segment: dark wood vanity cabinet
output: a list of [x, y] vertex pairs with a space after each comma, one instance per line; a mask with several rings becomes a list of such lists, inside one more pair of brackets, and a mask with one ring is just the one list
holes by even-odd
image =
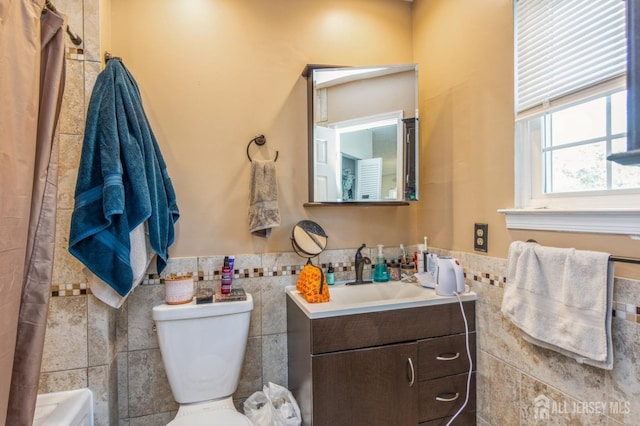
[[401, 344], [315, 355], [312, 362], [313, 403], [313, 425], [370, 425], [379, 424], [391, 425], [416, 424], [417, 395], [409, 384], [410, 374], [407, 359], [416, 359], [417, 347], [415, 343]]
[[[464, 325], [458, 303], [312, 319], [308, 318], [295, 302], [287, 298], [289, 386], [301, 408], [304, 425], [327, 426], [352, 425], [445, 425], [450, 417], [457, 412], [465, 400], [469, 367], [465, 341]], [[472, 374], [468, 405], [453, 424], [463, 426], [475, 424], [475, 372]], [[475, 301], [463, 302], [469, 325], [469, 344], [475, 371]]]

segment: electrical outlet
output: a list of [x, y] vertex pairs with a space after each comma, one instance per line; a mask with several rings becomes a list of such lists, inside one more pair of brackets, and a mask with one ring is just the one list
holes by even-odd
[[476, 251], [487, 252], [488, 248], [488, 224], [474, 223], [474, 250]]

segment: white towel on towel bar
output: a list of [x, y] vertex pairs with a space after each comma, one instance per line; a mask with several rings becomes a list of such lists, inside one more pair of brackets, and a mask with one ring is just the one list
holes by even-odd
[[613, 265], [607, 253], [540, 246], [536, 243], [516, 241], [509, 248], [507, 277], [502, 304], [502, 313], [522, 330], [525, 340], [574, 358], [579, 362], [610, 370], [613, 366], [611, 323], [613, 280]]

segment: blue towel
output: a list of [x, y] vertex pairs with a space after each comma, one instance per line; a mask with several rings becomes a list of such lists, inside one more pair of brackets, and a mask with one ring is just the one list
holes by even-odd
[[69, 251], [97, 276], [123, 296], [131, 289], [133, 277], [130, 261], [130, 231], [148, 220], [150, 246], [157, 255], [158, 273], [163, 270], [168, 259], [168, 247], [174, 242], [174, 224], [179, 216], [175, 193], [155, 137], [144, 112], [139, 89], [135, 80], [119, 59], [111, 59], [97, 78], [91, 97], [87, 115], [83, 145], [75, 193], [75, 204], [71, 222]]

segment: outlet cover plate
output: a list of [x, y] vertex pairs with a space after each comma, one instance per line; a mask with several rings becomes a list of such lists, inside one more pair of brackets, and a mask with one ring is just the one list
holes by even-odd
[[487, 252], [488, 248], [488, 224], [476, 223], [474, 225], [474, 250], [476, 251]]

